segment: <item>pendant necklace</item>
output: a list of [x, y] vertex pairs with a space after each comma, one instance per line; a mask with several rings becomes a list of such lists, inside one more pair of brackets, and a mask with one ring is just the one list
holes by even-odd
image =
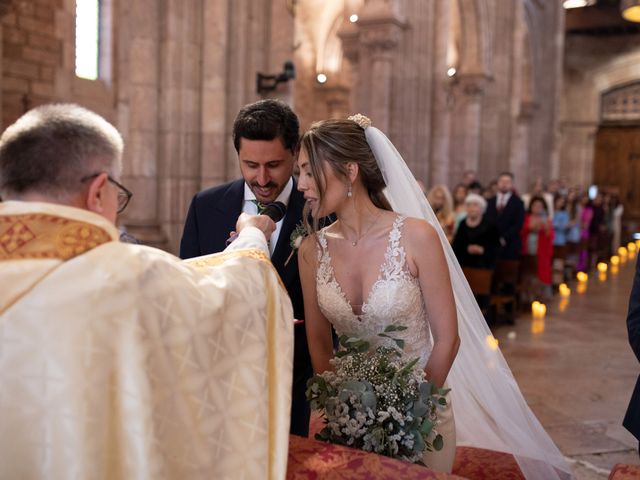
[[357, 246], [358, 242], [368, 233], [377, 222], [381, 215], [380, 211], [375, 219], [363, 233], [354, 240], [350, 241], [350, 242], [353, 247]]

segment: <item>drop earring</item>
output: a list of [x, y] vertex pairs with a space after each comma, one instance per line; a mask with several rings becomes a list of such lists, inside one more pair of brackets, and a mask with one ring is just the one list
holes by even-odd
[[347, 193], [347, 197], [350, 198], [353, 196], [352, 189], [352, 188], [351, 184], [349, 184]]

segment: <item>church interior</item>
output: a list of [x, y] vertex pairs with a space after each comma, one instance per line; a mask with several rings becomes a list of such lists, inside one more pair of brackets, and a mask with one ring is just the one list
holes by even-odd
[[[362, 113], [391, 139], [426, 192], [439, 185], [448, 191], [435, 202], [450, 203], [449, 214], [464, 206], [464, 194], [472, 190], [487, 199], [496, 194], [496, 181], [502, 172], [512, 172], [514, 192], [524, 198], [545, 197], [550, 219], [554, 208], [570, 211], [571, 220], [595, 201], [601, 224], [591, 227], [591, 240], [558, 245], [548, 262], [553, 281], [545, 288], [519, 291], [516, 311], [501, 303], [506, 295], [490, 296], [491, 342], [502, 350], [530, 407], [569, 462], [577, 479], [640, 478], [639, 442], [621, 425], [640, 367], [630, 347], [625, 322], [640, 237], [640, 0], [0, 0], [0, 125], [4, 129], [33, 107], [52, 102], [75, 102], [100, 114], [120, 130], [125, 144], [121, 182], [134, 194], [127, 209], [119, 218], [119, 228], [142, 243], [177, 255], [189, 204], [198, 191], [241, 177], [232, 137], [233, 120], [242, 106], [266, 97], [287, 102], [298, 115], [302, 133], [316, 121]], [[565, 206], [557, 207], [556, 197], [563, 197]]]

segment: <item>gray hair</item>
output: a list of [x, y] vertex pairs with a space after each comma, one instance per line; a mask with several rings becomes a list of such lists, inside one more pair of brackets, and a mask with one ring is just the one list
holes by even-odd
[[484, 197], [478, 194], [474, 193], [469, 193], [465, 198], [465, 206], [470, 203], [474, 203], [479, 204], [483, 213], [486, 211], [487, 206], [487, 202]]
[[47, 104], [30, 110], [5, 130], [0, 139], [0, 195], [6, 198], [27, 193], [37, 193], [60, 199], [68, 197], [82, 190], [81, 178], [105, 171], [116, 178], [120, 176], [123, 141], [116, 128], [99, 115], [75, 104]]

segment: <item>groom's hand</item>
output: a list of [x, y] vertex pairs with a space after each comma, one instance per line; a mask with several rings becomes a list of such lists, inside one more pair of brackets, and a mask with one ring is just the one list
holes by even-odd
[[271, 237], [272, 233], [275, 231], [276, 225], [274, 221], [266, 215], [250, 215], [243, 212], [239, 217], [236, 224], [236, 230], [239, 234], [242, 230], [242, 229], [251, 226], [258, 228], [263, 232], [267, 240]]

